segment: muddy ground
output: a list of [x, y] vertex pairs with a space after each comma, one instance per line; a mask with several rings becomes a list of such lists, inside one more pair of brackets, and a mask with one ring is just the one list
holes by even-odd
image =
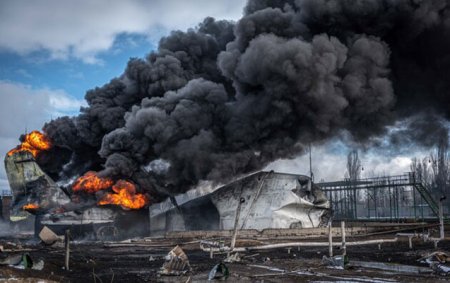
[[[148, 282], [207, 282], [208, 274], [212, 267], [224, 259], [226, 255], [216, 255], [211, 259], [209, 253], [199, 250], [199, 241], [194, 239], [188, 240], [143, 239], [124, 243], [71, 242], [70, 271], [64, 270], [64, 248], [62, 244], [55, 246], [47, 246], [40, 242], [31, 238], [0, 238], [0, 244], [6, 250], [0, 254], [0, 259], [15, 254], [28, 253], [35, 262], [42, 258], [45, 263], [43, 270], [22, 270], [9, 266], [0, 266], [0, 282]], [[414, 249], [409, 249], [407, 237], [396, 244], [382, 244], [381, 249], [376, 245], [347, 247], [347, 252], [350, 262], [348, 268], [343, 270], [322, 265], [322, 257], [328, 254], [328, 248], [292, 248], [289, 252], [287, 248], [261, 252], [249, 252], [241, 255], [247, 257], [236, 263], [227, 263], [230, 273], [229, 282], [393, 282], [443, 282], [450, 281], [450, 277], [429, 273], [422, 273], [412, 268], [403, 272], [388, 271], [372, 268], [352, 266], [352, 261], [377, 262], [390, 264], [394, 263], [427, 268], [428, 264], [417, 262], [421, 257], [436, 250], [432, 242], [424, 242], [420, 239], [414, 239]], [[189, 258], [192, 271], [183, 276], [159, 276], [158, 273], [168, 252], [177, 244], [181, 246]], [[450, 239], [439, 243], [437, 250], [448, 251], [450, 247]], [[238, 245], [249, 245], [247, 241], [238, 241]], [[340, 254], [340, 249], [335, 250], [335, 254]]]

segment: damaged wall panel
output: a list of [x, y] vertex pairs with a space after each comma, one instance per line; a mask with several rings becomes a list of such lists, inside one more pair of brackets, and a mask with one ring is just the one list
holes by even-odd
[[[16, 151], [11, 154], [7, 154], [5, 158], [5, 166], [12, 193], [12, 203], [9, 207], [11, 211], [11, 220], [18, 221], [25, 219], [32, 220], [31, 214], [36, 215], [35, 226], [35, 234], [39, 234], [44, 224], [58, 234], [64, 234], [66, 229], [71, 229], [73, 237], [83, 237], [91, 235], [98, 239], [115, 239], [124, 237], [149, 234], [148, 223], [148, 214], [145, 210], [125, 211], [118, 207], [98, 207], [95, 200], [86, 200], [79, 202], [71, 202], [71, 195], [56, 184], [41, 168], [36, 162], [32, 154], [27, 151]], [[28, 205], [35, 205], [33, 209], [27, 208]]]
[[210, 194], [188, 201], [177, 208], [170, 206], [155, 205], [150, 208], [150, 228], [153, 234], [160, 234], [170, 231], [215, 230], [223, 229], [230, 230], [234, 228], [236, 213], [240, 199], [245, 200], [242, 205], [237, 228], [244, 229], [252, 229], [261, 230], [269, 228], [304, 228], [319, 227], [326, 224], [331, 213], [329, 202], [322, 190], [311, 182], [308, 176], [270, 172], [258, 172], [219, 188]]
[[28, 217], [23, 208], [23, 206], [31, 204], [35, 205], [37, 210], [44, 212], [56, 207], [69, 203], [71, 199], [57, 185], [39, 166], [30, 152], [26, 151], [18, 151], [11, 155], [6, 155], [5, 160], [5, 167], [8, 179], [13, 195], [13, 202], [11, 208], [11, 221], [17, 218]]

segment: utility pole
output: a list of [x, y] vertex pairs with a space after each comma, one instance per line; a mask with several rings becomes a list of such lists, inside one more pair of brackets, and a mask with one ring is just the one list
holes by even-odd
[[309, 143], [309, 159], [310, 175], [311, 181], [314, 181], [314, 176], [312, 170], [312, 158], [311, 143]]

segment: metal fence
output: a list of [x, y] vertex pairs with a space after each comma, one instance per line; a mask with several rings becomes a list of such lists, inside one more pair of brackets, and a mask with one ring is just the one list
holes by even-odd
[[366, 220], [389, 221], [398, 222], [407, 219], [423, 219], [436, 218], [438, 213], [438, 203], [431, 195], [430, 191], [420, 180], [416, 180], [414, 173], [406, 173], [406, 174], [395, 176], [387, 176], [372, 178], [319, 183], [317, 185], [321, 187], [330, 201], [333, 211], [333, 218], [337, 220]]
[[7, 196], [12, 196], [12, 192], [9, 190], [0, 190], [0, 197]]

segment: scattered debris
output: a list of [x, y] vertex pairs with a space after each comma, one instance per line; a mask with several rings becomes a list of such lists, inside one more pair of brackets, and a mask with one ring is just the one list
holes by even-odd
[[35, 270], [42, 270], [44, 267], [44, 260], [40, 259], [38, 261], [33, 264], [32, 269]]
[[176, 247], [171, 250], [165, 258], [166, 260], [161, 269], [159, 273], [159, 274], [164, 275], [173, 275], [177, 276], [182, 275], [186, 273], [191, 270], [190, 264], [187, 256], [181, 248], [177, 245]]
[[209, 252], [213, 251], [214, 252], [224, 252], [229, 251], [232, 249], [230, 247], [226, 246], [225, 246], [223, 241], [211, 241], [203, 240], [201, 241], [200, 242], [200, 248], [204, 251]]
[[261, 254], [257, 253], [255, 253], [255, 254], [243, 256], [243, 258], [252, 258], [257, 256]]
[[337, 255], [332, 257], [328, 257], [324, 255], [322, 259], [322, 263], [325, 265], [342, 269], [345, 269], [346, 265], [349, 263], [348, 256], [346, 255]]
[[234, 253], [232, 254], [231, 254], [223, 261], [227, 263], [240, 262], [241, 260], [241, 255], [240, 257], [239, 253]]
[[220, 262], [220, 263], [215, 265], [209, 273], [208, 278], [209, 282], [210, 281], [214, 279], [225, 280], [229, 277], [229, 270], [227, 266], [224, 263]]
[[435, 262], [442, 263], [446, 263], [450, 262], [450, 256], [446, 253], [441, 251], [438, 251], [431, 253], [419, 259], [420, 262], [424, 261], [427, 263], [431, 263]]
[[251, 267], [261, 268], [264, 269], [277, 272], [283, 273], [284, 274], [289, 272], [287, 271], [286, 270], [271, 266], [261, 265], [248, 265]]
[[409, 265], [390, 263], [379, 262], [357, 261], [352, 260], [351, 265], [353, 267], [367, 268], [384, 270], [385, 271], [389, 271], [397, 273], [420, 274], [426, 274], [433, 273], [431, 269], [427, 267], [424, 267]]
[[56, 233], [55, 233], [50, 229], [46, 226], [44, 226], [39, 234], [39, 237], [45, 244], [50, 245], [54, 244], [56, 242], [60, 239]]
[[1, 260], [0, 261], [0, 265], [16, 265], [20, 263], [22, 259], [22, 255], [21, 254], [17, 254], [15, 255], [11, 255]]
[[14, 250], [22, 250], [23, 248], [21, 244], [20, 243], [16, 243], [8, 241], [8, 242], [5, 243], [6, 246], [10, 246], [14, 248]]
[[0, 261], [0, 265], [5, 265], [13, 267], [19, 269], [28, 269], [30, 268], [36, 270], [42, 270], [44, 267], [44, 262], [41, 258], [36, 262], [33, 261], [31, 257], [28, 253], [23, 253], [25, 254], [21, 254], [11, 255], [1, 260]]
[[418, 260], [418, 261], [427, 263], [434, 272], [440, 275], [446, 275], [450, 274], [450, 257], [447, 253], [439, 251], [428, 254], [428, 255], [425, 256]]
[[[142, 281], [187, 282], [189, 276], [192, 282], [207, 281], [211, 272], [211, 282], [225, 278], [226, 270], [224, 266], [214, 266], [220, 262], [228, 267], [228, 282], [250, 281], [291, 282], [299, 281], [384, 282], [408, 282], [413, 278], [417, 281], [430, 281], [429, 277], [436, 281], [445, 281], [450, 275], [447, 257], [450, 253], [432, 253], [430, 244], [417, 245], [415, 251], [410, 251], [407, 246], [407, 239], [403, 240], [401, 245], [385, 245], [382, 251], [378, 251], [376, 245], [351, 248], [351, 260], [343, 271], [341, 262], [346, 258], [334, 257], [325, 259], [326, 266], [320, 263], [324, 254], [328, 257], [328, 248], [324, 247], [312, 249], [304, 248], [300, 254], [293, 247], [289, 257], [285, 248], [258, 252], [230, 252], [215, 256], [217, 261], [212, 261], [198, 246], [199, 238], [173, 239], [155, 237], [146, 249], [139, 245], [145, 241], [130, 242], [128, 247], [121, 246], [105, 248], [103, 242], [71, 242], [71, 273], [64, 270], [64, 248], [57, 248], [41, 244], [37, 241], [22, 241], [25, 249], [34, 248], [29, 254], [31, 258], [23, 258], [24, 250], [17, 251], [4, 240], [0, 242], [6, 251], [0, 254], [0, 260], [3, 264], [0, 268], [0, 278], [20, 278], [24, 276], [32, 276], [43, 280], [47, 278], [55, 282], [86, 281], [107, 282], [138, 282]], [[253, 244], [269, 244], [286, 241], [290, 238], [246, 240], [241, 240], [241, 246]], [[376, 250], [376, 262], [364, 261], [371, 258]], [[428, 258], [435, 263], [431, 268], [424, 260]], [[187, 257], [175, 246], [177, 241]], [[295, 252], [300, 259], [292, 258]], [[416, 262], [423, 256], [423, 263]], [[159, 275], [159, 279], [156, 277], [158, 273], [172, 276]], [[327, 235], [324, 228], [322, 237]], [[413, 260], [410, 266], [407, 260]], [[448, 248], [447, 240], [444, 247]], [[316, 251], [322, 251], [319, 256]], [[11, 255], [17, 255], [7, 259]]]
[[445, 264], [440, 264], [432, 263], [431, 265], [430, 263], [430, 268], [436, 273], [439, 275], [449, 275], [450, 273], [450, 266], [444, 265]]

